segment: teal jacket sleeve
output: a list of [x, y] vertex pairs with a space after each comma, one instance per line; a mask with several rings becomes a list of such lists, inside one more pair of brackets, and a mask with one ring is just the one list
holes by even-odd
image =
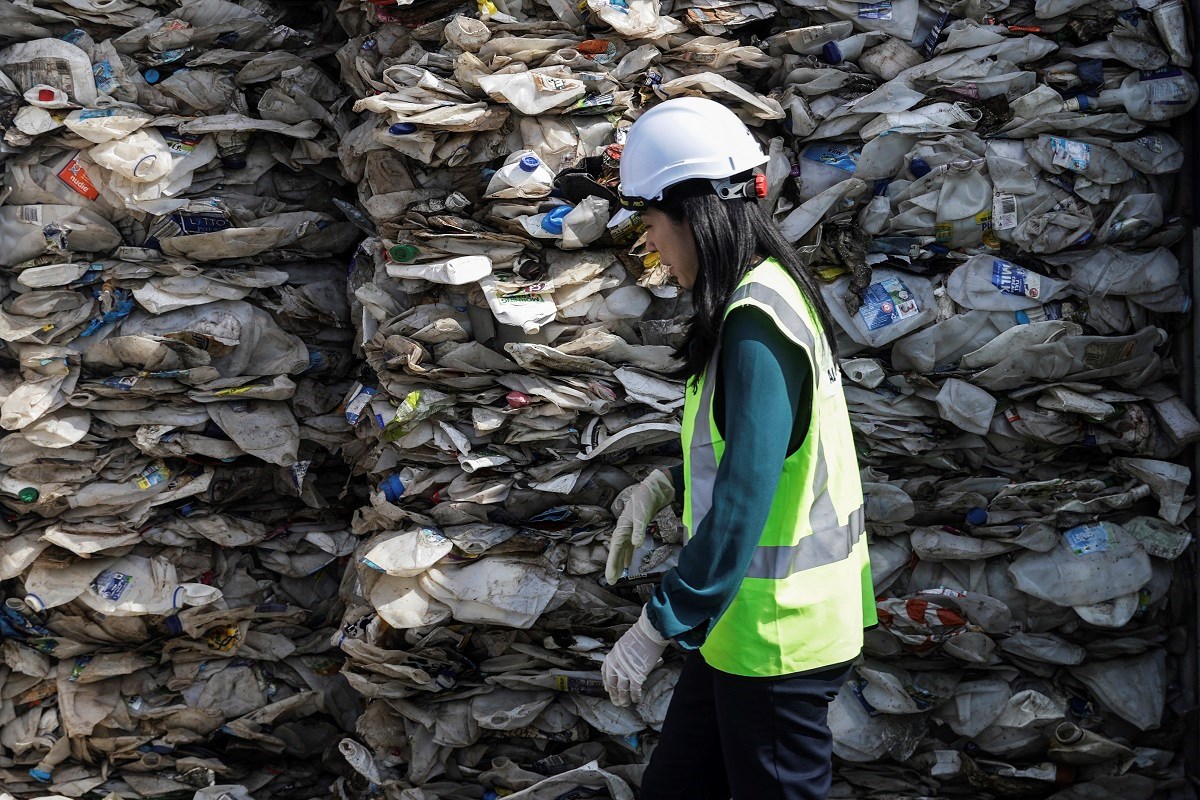
[[[811, 367], [807, 354], [782, 334], [765, 314], [750, 307], [734, 311], [725, 322], [714, 413], [726, 445], [716, 476], [711, 509], [681, 552], [678, 564], [667, 572], [648, 604], [648, 619], [663, 636], [675, 639], [686, 649], [697, 649], [734, 598], [758, 545], [787, 456], [804, 441], [811, 410]], [[679, 472], [675, 474], [677, 497], [684, 494]]]

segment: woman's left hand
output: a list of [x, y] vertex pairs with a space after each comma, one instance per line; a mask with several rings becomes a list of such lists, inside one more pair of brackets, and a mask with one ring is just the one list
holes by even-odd
[[645, 606], [637, 621], [617, 642], [604, 661], [601, 670], [604, 685], [614, 705], [623, 707], [641, 701], [643, 684], [651, 671], [657, 663], [669, 640], [661, 637], [650, 622]]

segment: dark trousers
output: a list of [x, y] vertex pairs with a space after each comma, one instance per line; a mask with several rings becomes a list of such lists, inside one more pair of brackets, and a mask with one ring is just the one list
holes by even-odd
[[831, 784], [832, 737], [827, 724], [828, 707], [848, 673], [848, 664], [783, 678], [749, 678], [726, 674], [710, 667], [697, 651], [688, 656], [674, 692], [658, 744], [645, 771], [638, 800], [825, 800]]

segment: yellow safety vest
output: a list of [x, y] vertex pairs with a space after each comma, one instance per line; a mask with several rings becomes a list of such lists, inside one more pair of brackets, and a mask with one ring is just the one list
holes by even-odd
[[[725, 315], [742, 306], [762, 310], [784, 334], [807, 353], [813, 367], [811, 420], [803, 445], [787, 458], [756, 553], [732, 603], [713, 626], [700, 652], [715, 669], [742, 676], [779, 676], [851, 661], [862, 650], [862, 629], [877, 622], [864, 522], [863, 496], [847, 407], [838, 370], [814, 308], [788, 272], [772, 258], [750, 271], [732, 295]], [[713, 486], [725, 446], [712, 413], [719, 345], [702, 376], [688, 384], [682, 426], [685, 485], [684, 524], [689, 538], [711, 507]]]

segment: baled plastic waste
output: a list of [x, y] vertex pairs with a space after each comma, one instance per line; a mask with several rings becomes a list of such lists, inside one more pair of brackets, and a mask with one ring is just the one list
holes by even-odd
[[770, 155], [765, 203], [818, 277], [835, 318], [863, 478], [880, 624], [830, 712], [838, 776], [831, 796], [974, 794], [1147, 797], [1180, 776], [1180, 718], [1165, 698], [1182, 662], [1181, 613], [1173, 578], [1191, 538], [1190, 471], [1174, 462], [1200, 435], [1200, 424], [1181, 397], [1176, 333], [1192, 302], [1180, 279], [1176, 176], [1186, 156], [1167, 123], [1188, 118], [1197, 100], [1186, 14], [1179, 0], [1101, 13], [1075, 1], [979, 9], [917, 2], [697, 5], [483, 1], [478, 7], [344, 2], [336, 9], [210, 0], [173, 6], [74, 3], [0, 8], [0, 125], [3, 374], [0, 383], [3, 633], [0, 777], [19, 795], [367, 798], [632, 797], [665, 715], [682, 654], [672, 649], [633, 708], [610, 704], [598, 667], [682, 544], [676, 509], [664, 508], [622, 582], [603, 581], [608, 537], [629, 486], [676, 461], [684, 382], [668, 375], [690, 306], [617, 198], [617, 169], [627, 128], [645, 108], [670, 97], [705, 94], [736, 110]]

